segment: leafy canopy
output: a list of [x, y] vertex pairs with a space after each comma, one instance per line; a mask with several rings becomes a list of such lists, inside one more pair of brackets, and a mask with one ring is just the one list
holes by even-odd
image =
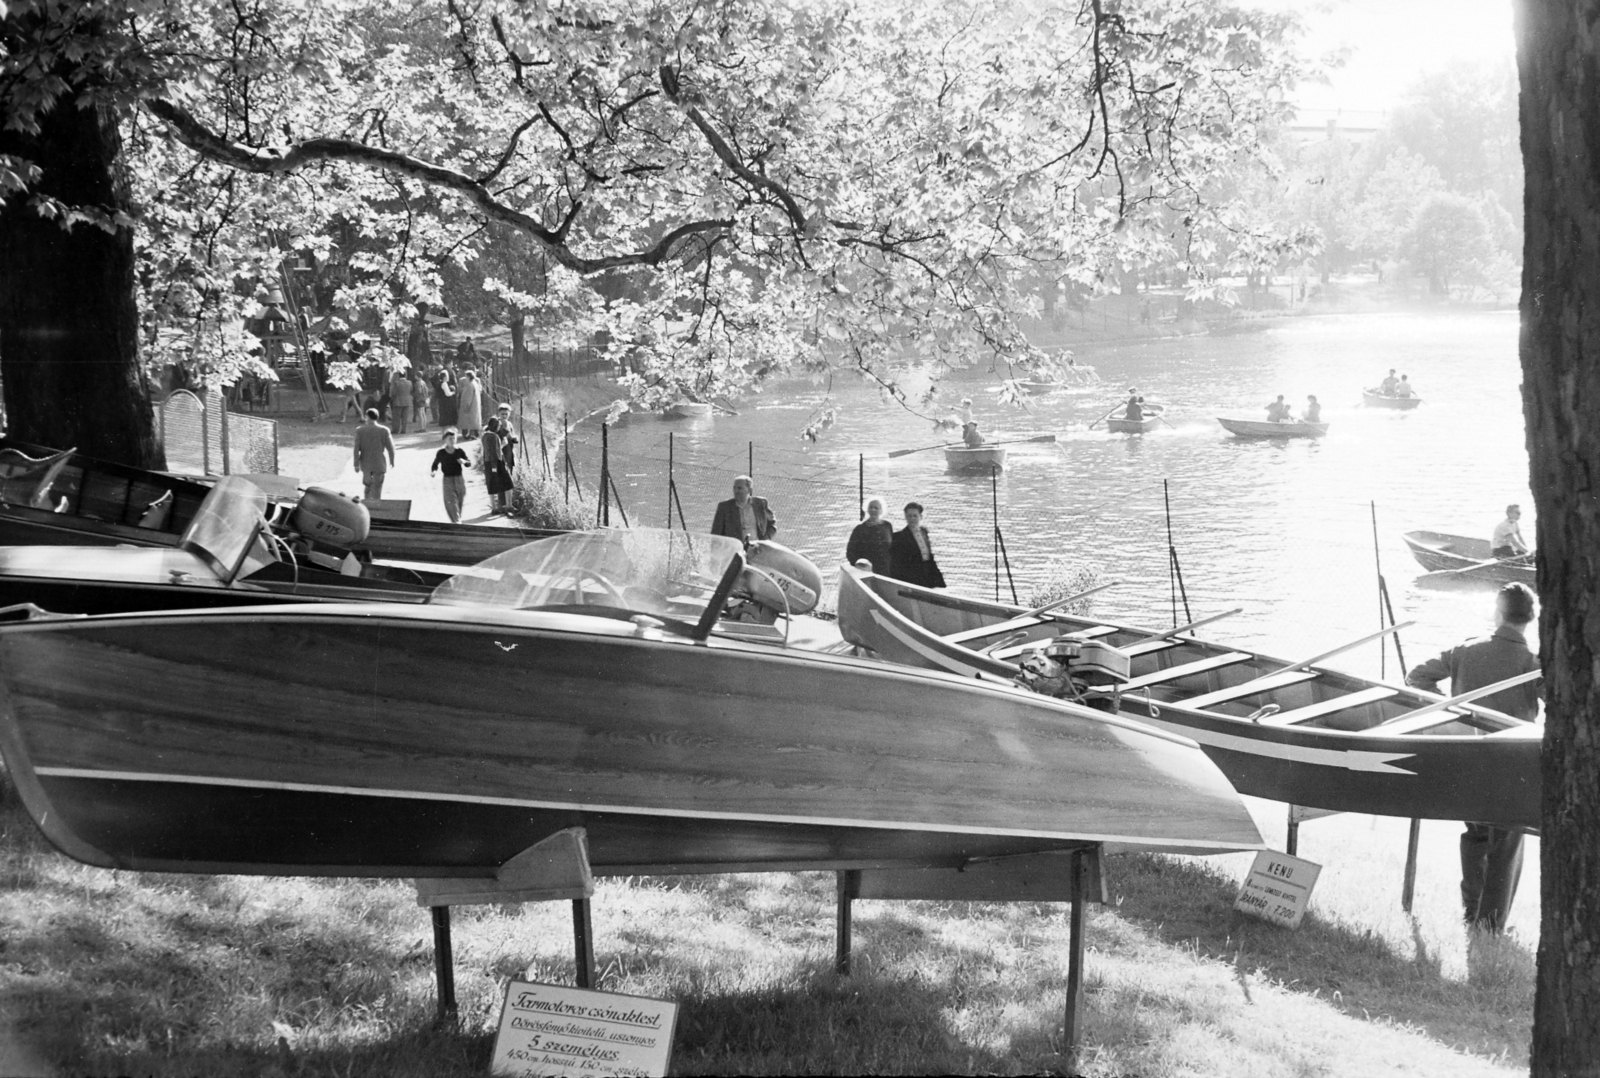
[[[950, 364], [997, 358], [1035, 371], [1050, 362], [1026, 341], [1019, 322], [1035, 312], [1040, 274], [1094, 288], [1128, 266], [1181, 265], [1202, 290], [1212, 275], [1276, 257], [1281, 242], [1227, 195], [1238, 172], [1261, 168], [1260, 138], [1282, 118], [1296, 68], [1288, 43], [1296, 22], [1207, 0], [917, 0], [864, 4], [832, 0], [413, 0], [240, 0], [227, 6], [192, 0], [22, 0], [0, 17], [0, 88], [9, 125], [27, 125], [40, 109], [98, 104], [123, 111], [144, 268], [142, 299], [152, 334], [185, 335], [221, 380], [237, 376], [241, 342], [228, 334], [289, 256], [337, 269], [336, 303], [352, 317], [369, 310], [398, 330], [422, 301], [437, 301], [440, 266], [469, 264], [488, 241], [490, 223], [528, 237], [544, 263], [537, 294], [490, 277], [499, 301], [606, 333], [645, 399], [740, 391], [770, 371], [854, 369], [894, 389], [892, 369], [912, 357]], [[0, 193], [28, 198], [29, 162], [0, 160]]]

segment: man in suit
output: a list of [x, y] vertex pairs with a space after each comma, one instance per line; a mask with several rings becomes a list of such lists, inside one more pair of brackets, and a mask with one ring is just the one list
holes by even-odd
[[[1535, 596], [1524, 584], [1506, 584], [1497, 595], [1494, 632], [1490, 637], [1466, 642], [1410, 670], [1406, 684], [1437, 693], [1440, 680], [1449, 679], [1451, 694], [1460, 694], [1538, 669], [1539, 663], [1526, 644], [1525, 629], [1535, 618]], [[1516, 892], [1523, 859], [1521, 832], [1469, 821], [1459, 843], [1462, 872], [1461, 892], [1466, 922], [1498, 932], [1503, 928]], [[1535, 684], [1529, 682], [1480, 698], [1477, 703], [1531, 723], [1538, 717], [1539, 693]]]
[[753, 495], [753, 481], [750, 476], [742, 475], [735, 478], [733, 485], [734, 498], [718, 503], [711, 530], [712, 534], [726, 536], [740, 540], [747, 545], [755, 541], [774, 538], [777, 530], [776, 519], [766, 500]]
[[910, 583], [932, 588], [944, 588], [946, 584], [932, 552], [927, 528], [921, 524], [924, 508], [919, 502], [910, 502], [903, 508], [907, 527], [894, 533], [891, 542], [890, 559], [893, 577]]

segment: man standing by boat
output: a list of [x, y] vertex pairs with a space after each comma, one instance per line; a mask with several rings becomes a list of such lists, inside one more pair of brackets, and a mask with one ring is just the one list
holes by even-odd
[[[1501, 587], [1496, 600], [1494, 633], [1486, 639], [1470, 640], [1412, 669], [1405, 680], [1408, 685], [1437, 693], [1440, 680], [1449, 678], [1451, 695], [1457, 695], [1538, 669], [1539, 663], [1526, 644], [1525, 629], [1535, 616], [1535, 596], [1524, 584], [1514, 583]], [[1464, 916], [1467, 923], [1497, 932], [1503, 928], [1514, 899], [1522, 865], [1522, 832], [1469, 822], [1460, 841]], [[1531, 681], [1481, 698], [1477, 703], [1531, 723], [1537, 717], [1539, 695]]]
[[947, 585], [932, 553], [928, 529], [921, 524], [924, 508], [919, 502], [910, 502], [903, 508], [907, 527], [894, 533], [891, 541], [890, 558], [893, 576], [906, 582], [932, 588], [942, 588]]
[[774, 538], [777, 530], [776, 518], [766, 500], [753, 495], [753, 479], [748, 475], [739, 475], [733, 482], [734, 498], [718, 503], [711, 530], [712, 534], [735, 538], [748, 545], [754, 541]]
[[378, 500], [382, 498], [382, 491], [387, 470], [395, 464], [395, 448], [389, 428], [379, 422], [379, 412], [377, 408], [367, 408], [365, 415], [365, 422], [356, 430], [354, 440], [354, 467], [363, 479], [365, 500]]
[[1530, 551], [1521, 534], [1519, 522], [1521, 514], [1519, 504], [1511, 504], [1506, 507], [1506, 518], [1496, 525], [1492, 533], [1491, 546], [1491, 556], [1498, 559], [1512, 558], [1526, 554]]

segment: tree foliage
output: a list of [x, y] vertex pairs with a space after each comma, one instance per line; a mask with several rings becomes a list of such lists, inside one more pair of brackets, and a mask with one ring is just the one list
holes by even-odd
[[[642, 396], [739, 391], [768, 370], [849, 366], [889, 383], [893, 364], [912, 356], [961, 363], [979, 352], [1033, 366], [1043, 361], [1017, 327], [1037, 301], [1018, 280], [1037, 265], [1090, 287], [1141, 261], [1185, 264], [1200, 279], [1221, 258], [1259, 259], [1276, 242], [1224, 196], [1229, 175], [1256, 163], [1261, 133], [1281, 117], [1295, 68], [1286, 40], [1295, 22], [1204, 0], [848, 4], [840, 0], [586, 0], [582, 2], [255, 0], [223, 6], [184, 0], [26, 0], [9, 5], [2, 83], [9, 124], [83, 100], [86, 71], [119, 73], [104, 100], [124, 115], [136, 188], [147, 343], [175, 333], [225, 379], [242, 362], [233, 328], [293, 252], [317, 267], [339, 266], [339, 307], [380, 312], [391, 328], [405, 324], [419, 300], [437, 301], [443, 266], [466, 266], [487, 249], [491, 223], [529, 239], [548, 263], [537, 296], [521, 282], [491, 278], [501, 299], [603, 331], [632, 361]], [[13, 198], [32, 198], [30, 161], [0, 161], [0, 182]], [[71, 58], [77, 74], [40, 78], [44, 54]], [[92, 9], [110, 28], [86, 34], [77, 16]], [[621, 283], [605, 291], [588, 286], [601, 273]]]

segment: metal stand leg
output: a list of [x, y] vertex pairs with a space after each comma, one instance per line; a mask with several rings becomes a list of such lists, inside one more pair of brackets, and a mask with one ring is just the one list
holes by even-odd
[[1294, 806], [1290, 806], [1288, 810], [1288, 818], [1286, 844], [1285, 852], [1291, 856], [1297, 855], [1299, 823], [1296, 818]]
[[1065, 1025], [1063, 1041], [1067, 1073], [1073, 1073], [1077, 1070], [1079, 1009], [1084, 960], [1084, 932], [1086, 908], [1084, 851], [1073, 851], [1071, 863], [1071, 901], [1068, 978], [1065, 1011]]
[[595, 982], [592, 925], [591, 920], [590, 899], [576, 899], [572, 901], [573, 913], [576, 974], [576, 986], [582, 988], [593, 988]]
[[451, 945], [450, 916], [449, 906], [437, 906], [432, 908], [432, 920], [434, 937], [438, 1019], [441, 1023], [455, 1021], [457, 1010], [453, 972], [453, 958]]
[[1402, 907], [1404, 912], [1408, 913], [1412, 911], [1413, 905], [1420, 834], [1420, 819], [1412, 819], [1410, 822], [1407, 858], [1404, 871], [1402, 897]]
[[841, 870], [836, 873], [836, 892], [837, 896], [836, 919], [836, 952], [835, 969], [839, 975], [849, 975], [851, 971], [852, 931], [852, 901], [859, 892], [861, 875], [860, 870]]

